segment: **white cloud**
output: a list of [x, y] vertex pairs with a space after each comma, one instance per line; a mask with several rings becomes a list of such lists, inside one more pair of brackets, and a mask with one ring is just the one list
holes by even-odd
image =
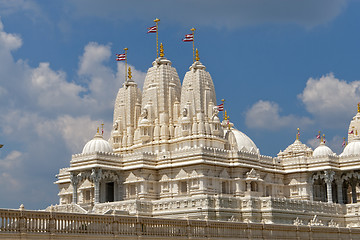
[[[327, 23], [339, 15], [344, 10], [348, 3], [348, 0], [320, 0], [316, 1], [310, 0], [295, 1], [281, 0], [244, 0], [240, 1], [234, 0], [223, 1], [207, 0], [195, 0], [171, 1], [171, 5], [166, 1], [150, 1], [142, 0], [134, 2], [126, 1], [128, 2], [112, 0], [104, 4], [98, 1], [84, 0], [78, 0], [66, 2], [74, 6], [73, 16], [77, 18], [84, 16], [95, 16], [103, 18], [120, 19], [127, 21], [137, 18], [148, 21], [156, 16], [167, 21], [176, 21], [188, 26], [193, 26], [193, 24], [220, 27], [234, 28], [251, 25], [266, 23], [294, 23], [308, 28]], [[122, 14], [118, 14], [118, 9], [127, 9], [127, 11], [122, 11]]]
[[[23, 41], [18, 35], [5, 32], [2, 22], [0, 21], [0, 79], [0, 112], [0, 131], [4, 139], [1, 143], [5, 145], [0, 154], [7, 154], [5, 158], [0, 158], [0, 181], [9, 183], [5, 186], [0, 186], [0, 192], [11, 192], [11, 194], [0, 194], [0, 203], [5, 207], [11, 207], [20, 200], [30, 207], [33, 205], [38, 206], [38, 197], [34, 194], [33, 185], [45, 193], [43, 205], [57, 202], [56, 188], [49, 179], [55, 175], [60, 167], [68, 166], [72, 154], [81, 152], [84, 144], [92, 138], [101, 123], [105, 124], [105, 136], [108, 137], [112, 126], [112, 118], [113, 104], [117, 91], [123, 81], [124, 70], [120, 71], [114, 70], [106, 65], [111, 57], [110, 45], [103, 45], [96, 43], [89, 43], [84, 49], [84, 53], [79, 59], [79, 67], [78, 76], [82, 82], [80, 83], [70, 80], [65, 72], [52, 69], [49, 62], [40, 63], [36, 68], [29, 66], [26, 60], [15, 61], [11, 52], [21, 47]], [[132, 74], [137, 77], [139, 82], [143, 82], [146, 74], [134, 69]], [[49, 191], [55, 194], [49, 195]]]
[[12, 1], [6, 0], [0, 0], [0, 13], [4, 14], [5, 15], [12, 14], [19, 11], [23, 11], [38, 12], [39, 10], [39, 8], [36, 3], [30, 0], [10, 0]]
[[22, 44], [22, 40], [18, 35], [14, 34], [7, 33], [3, 31], [4, 29], [3, 23], [1, 21], [0, 24], [0, 44], [4, 47], [9, 50], [14, 50], [19, 48]]
[[246, 125], [250, 128], [258, 128], [272, 130], [277, 130], [281, 128], [288, 127], [296, 127], [305, 126], [310, 124], [313, 122], [309, 118], [296, 116], [292, 115], [282, 116], [280, 114], [281, 109], [277, 103], [266, 101], [260, 100], [252, 106], [246, 113]]
[[36, 123], [36, 132], [40, 138], [48, 139], [61, 138], [64, 142], [68, 149], [73, 153], [80, 153], [86, 142], [92, 139], [101, 123], [105, 123], [105, 132], [107, 136], [110, 131], [112, 124], [109, 122], [104, 122], [104, 120], [93, 120], [90, 116], [86, 116], [74, 117], [69, 115], [61, 116], [54, 120], [48, 120]]
[[312, 78], [308, 79], [306, 86], [302, 93], [298, 96], [304, 103], [307, 111], [314, 115], [314, 117], [320, 120], [325, 125], [335, 127], [339, 123], [348, 122], [356, 112], [356, 104], [360, 99], [360, 81], [346, 82], [346, 81], [337, 79], [332, 73], [316, 79]]
[[86, 90], [79, 85], [67, 81], [65, 73], [60, 71], [56, 72], [51, 69], [49, 63], [40, 63], [39, 66], [32, 71], [31, 80], [31, 94], [37, 98], [37, 104], [41, 107], [52, 111], [61, 109], [65, 112], [69, 112], [70, 109], [74, 109], [79, 110], [80, 107], [79, 104], [86, 105], [90, 105], [90, 103], [95, 103], [95, 101], [92, 101], [88, 98], [81, 98], [80, 94]]
[[14, 150], [16, 151], [11, 151], [4, 159], [0, 159], [0, 169], [5, 170], [3, 169], [8, 169], [16, 167], [18, 167], [22, 161], [22, 153], [18, 151]]

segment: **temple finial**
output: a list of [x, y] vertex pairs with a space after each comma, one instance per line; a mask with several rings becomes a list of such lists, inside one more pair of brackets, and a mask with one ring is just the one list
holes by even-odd
[[196, 49], [196, 56], [195, 60], [198, 61], [200, 60], [199, 55], [198, 49]]
[[164, 57], [164, 52], [163, 45], [161, 42], [160, 47], [160, 57]]
[[224, 120], [228, 120], [228, 117], [226, 109], [224, 112]]
[[227, 118], [228, 122], [227, 125], [228, 123], [228, 130], [231, 130], [231, 126], [230, 122], [229, 118], [230, 119], [229, 115]]
[[296, 139], [299, 140], [300, 133], [300, 129], [298, 128], [297, 127], [297, 132]]
[[130, 81], [132, 78], [131, 66], [130, 68], [129, 66], [128, 71], [128, 77]]
[[357, 110], [359, 114], [360, 112], [360, 101], [357, 105]]
[[104, 123], [101, 124], [102, 128], [102, 136], [104, 134], [104, 130], [103, 126], [104, 128]]
[[97, 127], [97, 134], [99, 134], [99, 127]]

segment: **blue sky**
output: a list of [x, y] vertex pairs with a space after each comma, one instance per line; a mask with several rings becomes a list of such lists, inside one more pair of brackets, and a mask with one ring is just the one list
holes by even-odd
[[105, 136], [108, 137], [112, 123], [113, 104], [116, 94], [124, 79], [124, 65], [115, 61], [115, 53], [121, 53], [124, 47], [129, 48], [128, 61], [133, 68], [133, 77], [141, 85], [147, 70], [156, 56], [155, 35], [146, 34], [146, 28], [152, 26], [155, 18], [161, 19], [159, 26], [159, 40], [164, 43], [165, 56], [172, 61], [181, 81], [192, 62], [192, 44], [180, 41], [192, 26], [197, 29], [195, 37], [200, 59], [212, 76], [218, 100], [225, 98], [225, 106], [234, 125], [253, 139], [262, 154], [274, 156], [294, 141], [297, 127], [301, 129], [301, 141], [314, 149], [318, 144], [314, 137], [319, 130], [326, 134], [327, 144], [337, 153], [341, 152], [342, 137], [346, 136], [349, 122], [356, 112], [356, 105], [360, 100], [360, 1], [351, 0], [307, 0], [299, 1], [277, 0], [269, 1], [265, 0], [215, 1], [211, 0], [157, 1], [96, 1], [92, 0], [62, 1], [52, 1], [0, 0], [0, 133], [0, 143], [4, 144], [0, 154], [0, 208], [18, 208], [22, 202], [29, 209], [41, 209], [58, 202], [57, 186], [53, 184], [59, 168], [68, 167], [72, 154], [79, 153], [86, 142], [91, 139], [100, 123], [105, 122]]

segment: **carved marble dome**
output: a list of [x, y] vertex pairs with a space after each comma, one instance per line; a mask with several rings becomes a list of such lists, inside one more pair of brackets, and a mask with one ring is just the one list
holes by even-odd
[[[239, 151], [251, 152], [252, 153], [260, 154], [260, 152], [256, 145], [255, 144], [247, 135], [235, 128], [231, 127], [230, 132], [228, 129], [224, 131], [224, 136], [229, 139], [230, 144], [234, 146], [236, 141], [236, 147], [235, 149]], [[235, 139], [235, 143], [234, 141]]]
[[305, 144], [302, 143], [299, 139], [298, 134], [293, 144], [289, 145], [284, 151], [281, 151], [278, 153], [278, 157], [282, 158], [301, 157], [301, 156], [306, 157], [311, 157], [313, 154], [313, 150]]
[[313, 157], [326, 156], [331, 155], [335, 155], [333, 151], [327, 146], [325, 145], [324, 141], [321, 141], [320, 145], [315, 149], [313, 153]]
[[360, 136], [355, 136], [351, 142], [345, 147], [343, 151], [340, 155], [340, 156], [344, 156], [359, 155], [360, 153]]
[[113, 152], [113, 150], [108, 141], [104, 140], [102, 135], [98, 132], [97, 132], [94, 137], [93, 139], [86, 143], [83, 149], [82, 154], [85, 154], [97, 152]]

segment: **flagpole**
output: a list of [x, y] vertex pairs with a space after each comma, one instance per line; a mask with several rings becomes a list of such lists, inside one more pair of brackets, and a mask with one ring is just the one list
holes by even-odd
[[[225, 110], [225, 106], [224, 105], [225, 99], [221, 99], [223, 105], [223, 109]], [[225, 116], [225, 114], [224, 116], [225, 112], [226, 111], [223, 111], [223, 120]]]
[[128, 48], [124, 48], [125, 54], [125, 82], [127, 82], [127, 52]]
[[159, 57], [158, 42], [158, 22], [161, 20], [157, 18], [153, 21], [156, 23], [156, 45], [157, 55], [157, 59]]
[[193, 39], [193, 62], [195, 62], [195, 46], [194, 42], [195, 42], [194, 34], [196, 30], [197, 29], [194, 28], [190, 29], [192, 31]]

